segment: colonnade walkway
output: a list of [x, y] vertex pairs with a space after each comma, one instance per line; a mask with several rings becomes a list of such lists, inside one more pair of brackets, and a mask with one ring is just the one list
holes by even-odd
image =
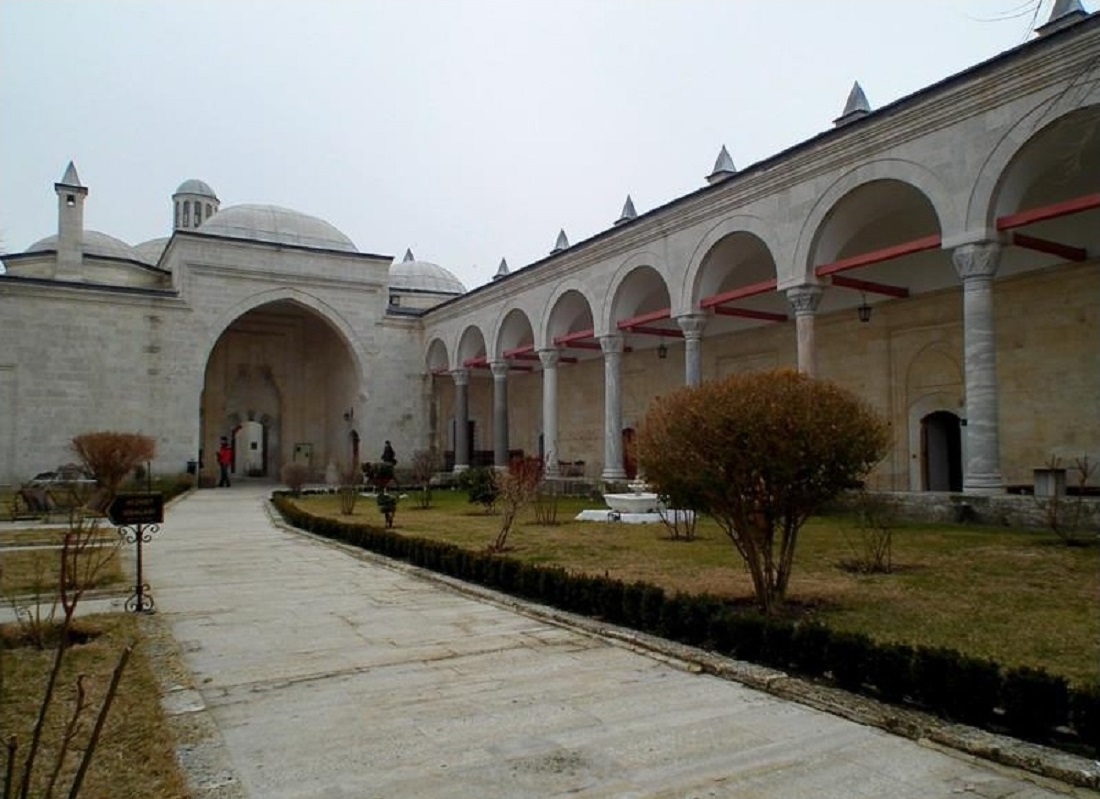
[[263, 507], [270, 486], [243, 486], [195, 493], [170, 507], [160, 533], [146, 551], [146, 570], [161, 618], [167, 621], [246, 793], [258, 799], [347, 799], [365, 797], [688, 797], [876, 798], [929, 799], [967, 795], [1021, 799], [1055, 796], [1054, 786], [1032, 782], [1021, 774], [923, 745], [762, 693], [462, 594], [406, 569], [392, 568], [274, 524]]

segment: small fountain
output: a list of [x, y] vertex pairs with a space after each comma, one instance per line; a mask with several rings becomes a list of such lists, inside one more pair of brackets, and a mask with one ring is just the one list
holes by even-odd
[[583, 510], [575, 519], [579, 521], [619, 522], [634, 523], [653, 523], [668, 520], [682, 519], [692, 511], [668, 510], [655, 492], [651, 491], [643, 477], [640, 475], [627, 484], [630, 493], [614, 493], [602, 494], [608, 508]]

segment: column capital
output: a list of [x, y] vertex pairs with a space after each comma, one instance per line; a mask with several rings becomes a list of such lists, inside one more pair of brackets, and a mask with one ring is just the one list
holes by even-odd
[[685, 341], [701, 339], [708, 319], [707, 314], [693, 313], [676, 317], [676, 321], [684, 335]]
[[814, 314], [820, 302], [823, 292], [821, 285], [806, 284], [786, 289], [786, 298], [797, 316]]
[[469, 376], [470, 378], [469, 370], [465, 368], [462, 368], [451, 371], [451, 375], [456, 386], [467, 386], [469, 383]]
[[509, 369], [509, 365], [507, 361], [501, 360], [495, 360], [490, 363], [490, 369], [494, 380], [502, 380], [507, 377]]
[[964, 282], [974, 279], [991, 279], [995, 274], [999, 266], [999, 258], [1002, 247], [998, 242], [985, 242], [961, 245], [952, 250], [952, 259], [958, 275]]
[[622, 334], [616, 333], [599, 337], [600, 346], [605, 356], [610, 355], [620, 355], [623, 353], [625, 340]]
[[539, 349], [537, 353], [541, 362], [543, 369], [552, 369], [558, 365], [561, 355], [561, 351], [557, 348]]

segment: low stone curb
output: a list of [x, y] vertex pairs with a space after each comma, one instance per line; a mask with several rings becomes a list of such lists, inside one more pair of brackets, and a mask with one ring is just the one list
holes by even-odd
[[915, 709], [901, 708], [797, 677], [772, 668], [724, 657], [701, 649], [538, 604], [364, 550], [352, 545], [320, 536], [287, 524], [269, 500], [264, 507], [273, 524], [290, 534], [303, 535], [357, 557], [399, 572], [409, 573], [443, 585], [455, 591], [536, 618], [594, 636], [670, 662], [677, 667], [696, 673], [707, 673], [868, 726], [872, 726], [925, 745], [936, 746], [1079, 788], [1100, 791], [1100, 762], [962, 724], [952, 723]]

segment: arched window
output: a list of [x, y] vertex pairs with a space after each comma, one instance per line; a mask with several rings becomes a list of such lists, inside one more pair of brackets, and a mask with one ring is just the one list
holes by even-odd
[[196, 228], [201, 224], [202, 220], [202, 206], [201, 202], [196, 200], [194, 203], [194, 225]]
[[183, 210], [182, 227], [186, 228], [190, 227], [190, 203], [187, 201], [183, 201]]
[[178, 200], [174, 204], [174, 228], [180, 228], [180, 204]]

